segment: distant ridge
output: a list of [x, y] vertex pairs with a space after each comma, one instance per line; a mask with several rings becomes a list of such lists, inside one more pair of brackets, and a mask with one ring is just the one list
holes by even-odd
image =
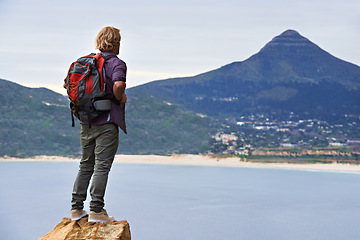
[[131, 89], [132, 94], [146, 93], [170, 102], [182, 105], [191, 110], [211, 116], [238, 116], [244, 114], [260, 113], [281, 115], [290, 112], [326, 118], [333, 115], [352, 114], [358, 113], [360, 109], [360, 66], [344, 61], [333, 56], [294, 30], [288, 30], [275, 37], [258, 52], [246, 60], [229, 64], [217, 69], [191, 77], [170, 79], [148, 83]]

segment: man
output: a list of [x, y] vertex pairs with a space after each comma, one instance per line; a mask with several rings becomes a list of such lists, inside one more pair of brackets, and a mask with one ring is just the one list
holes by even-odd
[[104, 207], [104, 196], [108, 178], [108, 174], [112, 165], [117, 150], [119, 139], [119, 127], [126, 133], [124, 110], [127, 97], [124, 92], [126, 87], [126, 74], [127, 68], [125, 62], [116, 57], [119, 54], [121, 37], [119, 29], [107, 26], [100, 30], [96, 38], [96, 49], [100, 50], [102, 56], [107, 59], [104, 65], [106, 76], [106, 98], [111, 99], [111, 110], [102, 114], [91, 121], [91, 127], [85, 122], [81, 122], [81, 136], [82, 156], [77, 177], [75, 181], [72, 194], [71, 209], [71, 220], [78, 220], [87, 215], [83, 203], [86, 199], [88, 186], [92, 177], [90, 189], [91, 200], [90, 203], [90, 210], [88, 220], [90, 222], [110, 222], [115, 221], [114, 217], [108, 215]]

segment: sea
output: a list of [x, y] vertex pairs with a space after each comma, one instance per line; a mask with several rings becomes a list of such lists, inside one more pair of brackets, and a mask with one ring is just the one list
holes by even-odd
[[[114, 163], [109, 178], [105, 199], [107, 212], [118, 220], [128, 220], [133, 240], [340, 240], [360, 240], [360, 174], [352, 173], [294, 170], [226, 167], [155, 165], [149, 164]], [[72, 188], [78, 168], [78, 162], [0, 162], [0, 240], [26, 240], [37, 239], [53, 229], [63, 218], [70, 216], [70, 204]], [[88, 211], [88, 199], [85, 206]]]

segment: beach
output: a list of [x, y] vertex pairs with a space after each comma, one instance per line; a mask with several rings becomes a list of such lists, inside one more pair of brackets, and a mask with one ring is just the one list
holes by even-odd
[[[256, 168], [290, 169], [296, 170], [319, 171], [328, 171], [343, 172], [360, 173], [360, 165], [341, 163], [304, 163], [262, 163], [241, 161], [240, 158], [235, 157], [217, 158], [210, 155], [175, 154], [170, 156], [154, 155], [116, 155], [114, 162], [117, 163], [142, 164], [152, 164], [175, 165], [205, 166], [233, 167]], [[14, 161], [23, 162], [45, 162], [49, 161], [68, 162], [78, 162], [80, 158], [76, 158], [55, 156], [35, 156], [37, 157], [25, 158], [6, 157], [0, 158], [0, 163], [5, 161], [10, 162]]]

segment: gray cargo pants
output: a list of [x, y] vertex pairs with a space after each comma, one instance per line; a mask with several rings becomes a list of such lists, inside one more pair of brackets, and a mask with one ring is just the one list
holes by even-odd
[[81, 134], [82, 158], [80, 162], [78, 174], [74, 184], [72, 195], [72, 209], [83, 209], [83, 203], [86, 199], [87, 191], [91, 177], [92, 179], [90, 190], [91, 199], [90, 204], [90, 211], [100, 212], [104, 206], [104, 196], [108, 178], [108, 174], [112, 165], [117, 150], [119, 139], [119, 134], [118, 125], [111, 123], [102, 125], [93, 125], [89, 130], [89, 126], [83, 124], [81, 127]]

